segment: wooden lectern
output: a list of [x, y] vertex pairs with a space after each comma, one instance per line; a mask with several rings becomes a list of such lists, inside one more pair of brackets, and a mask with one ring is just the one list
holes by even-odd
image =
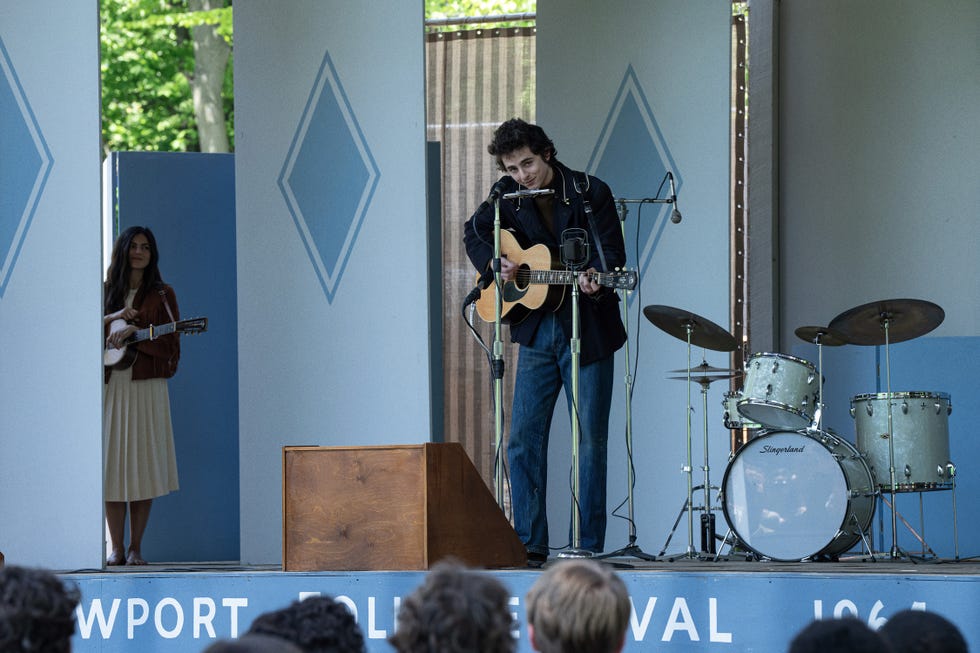
[[477, 568], [523, 567], [526, 563], [525, 548], [459, 443], [429, 443], [414, 445], [347, 447], [320, 447], [300, 446], [283, 448], [283, 570], [288, 571], [370, 570], [425, 570], [439, 560], [450, 556]]

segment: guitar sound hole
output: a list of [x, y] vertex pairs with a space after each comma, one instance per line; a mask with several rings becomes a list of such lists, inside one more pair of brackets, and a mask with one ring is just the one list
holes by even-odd
[[524, 291], [528, 288], [530, 279], [530, 267], [525, 264], [521, 264], [515, 274], [514, 283], [519, 290]]

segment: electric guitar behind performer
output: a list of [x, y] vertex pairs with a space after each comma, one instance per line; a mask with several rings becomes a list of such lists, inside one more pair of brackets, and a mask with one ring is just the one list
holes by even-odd
[[[550, 194], [499, 200], [501, 228], [512, 234], [523, 251], [541, 243], [557, 252], [567, 229], [580, 229], [587, 241], [588, 258], [579, 277], [580, 348], [579, 403], [573, 416], [580, 426], [581, 442], [579, 449], [581, 549], [596, 553], [603, 550], [606, 524], [606, 451], [615, 353], [626, 340], [616, 291], [598, 283], [597, 273], [610, 273], [625, 266], [626, 253], [610, 187], [598, 178], [574, 171], [558, 161], [555, 145], [541, 127], [514, 118], [498, 126], [487, 149], [504, 175], [495, 185], [496, 194], [503, 196], [525, 190], [552, 190]], [[567, 546], [564, 527], [554, 529], [556, 540], [550, 542], [546, 512], [547, 445], [553, 411], [562, 386], [571, 387], [570, 341], [572, 334], [571, 302], [567, 293], [556, 311], [545, 308], [532, 310], [520, 321], [509, 325], [511, 340], [520, 345], [508, 443], [508, 454], [515, 528], [525, 544], [531, 564], [542, 564], [551, 546]], [[464, 226], [464, 243], [470, 260], [480, 275], [488, 269], [494, 256], [494, 205], [486, 200]], [[500, 270], [504, 281], [513, 281], [520, 266], [503, 256]]]

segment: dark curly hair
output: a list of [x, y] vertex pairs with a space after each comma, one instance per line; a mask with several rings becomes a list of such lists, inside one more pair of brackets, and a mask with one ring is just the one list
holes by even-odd
[[527, 122], [518, 118], [513, 118], [501, 124], [493, 133], [491, 141], [487, 148], [490, 155], [494, 156], [499, 170], [505, 171], [502, 157], [523, 147], [527, 146], [532, 153], [540, 155], [547, 160], [550, 153], [550, 159], [556, 159], [557, 151], [554, 144], [541, 127]]
[[443, 562], [434, 566], [427, 575], [422, 585], [402, 602], [398, 615], [396, 633], [389, 637], [389, 642], [400, 653], [511, 653], [516, 650], [517, 642], [513, 634], [514, 624], [509, 604], [510, 594], [503, 584], [491, 576], [468, 569], [456, 562]]
[[878, 632], [891, 646], [894, 653], [968, 653], [968, 645], [958, 627], [946, 618], [934, 612], [906, 609], [891, 616]]
[[788, 653], [823, 653], [829, 651], [837, 653], [887, 653], [891, 650], [884, 639], [863, 622], [854, 617], [836, 618], [814, 620], [797, 633], [791, 641], [788, 649]]
[[81, 599], [77, 587], [64, 585], [53, 573], [46, 570], [13, 566], [8, 566], [0, 569], [0, 651], [7, 653], [68, 653], [71, 649], [71, 638], [75, 630], [75, 609]]
[[262, 614], [253, 621], [247, 633], [275, 636], [292, 642], [308, 653], [362, 653], [366, 651], [363, 634], [346, 605], [326, 596], [312, 596], [300, 601], [296, 601], [285, 608]]

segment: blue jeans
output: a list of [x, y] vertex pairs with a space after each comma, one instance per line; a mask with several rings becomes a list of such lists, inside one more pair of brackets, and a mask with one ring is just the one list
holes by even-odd
[[[572, 405], [572, 378], [570, 345], [556, 314], [549, 314], [542, 321], [531, 343], [520, 347], [512, 409], [511, 428], [507, 449], [516, 532], [530, 552], [547, 554], [549, 542], [547, 515], [547, 454], [551, 422], [558, 395], [564, 384], [571, 420], [575, 415]], [[582, 549], [598, 553], [603, 550], [606, 525], [606, 486], [608, 423], [613, 383], [614, 359], [610, 356], [580, 368], [578, 413], [580, 426], [579, 463], [580, 544]], [[574, 543], [569, 526], [569, 542]]]

